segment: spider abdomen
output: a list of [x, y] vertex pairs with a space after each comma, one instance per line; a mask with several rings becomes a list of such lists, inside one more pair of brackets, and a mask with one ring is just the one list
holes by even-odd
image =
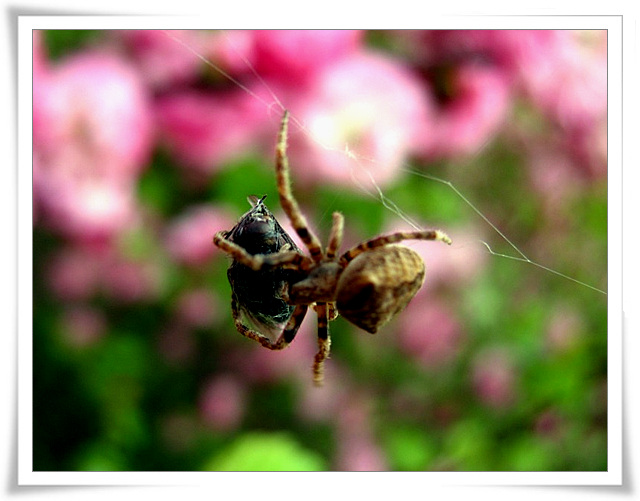
[[416, 252], [402, 245], [388, 245], [361, 254], [348, 264], [338, 281], [336, 302], [339, 313], [348, 320], [365, 331], [373, 333], [404, 309], [420, 288], [424, 280], [425, 270], [424, 262]]

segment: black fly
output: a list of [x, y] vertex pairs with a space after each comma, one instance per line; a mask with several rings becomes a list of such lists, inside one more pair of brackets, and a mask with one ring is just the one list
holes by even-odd
[[[292, 275], [297, 274], [295, 270], [279, 268], [255, 271], [233, 260], [228, 270], [227, 274], [235, 304], [254, 322], [272, 331], [288, 321], [293, 314], [294, 306], [288, 304], [282, 299], [281, 294], [286, 284], [292, 282]], [[253, 206], [226, 235], [226, 239], [245, 249], [250, 254], [271, 254], [286, 250], [300, 251], [299, 249], [263, 202], [267, 195], [260, 198], [251, 195], [248, 199]]]

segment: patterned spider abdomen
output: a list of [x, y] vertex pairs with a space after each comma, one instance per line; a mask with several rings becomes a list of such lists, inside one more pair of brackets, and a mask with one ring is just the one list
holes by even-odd
[[338, 280], [336, 302], [339, 313], [353, 324], [370, 333], [376, 333], [380, 327], [390, 321], [393, 317], [404, 309], [420, 288], [424, 280], [425, 270], [424, 262], [416, 252], [402, 245], [387, 245], [361, 254], [348, 264]]
[[[234, 297], [243, 312], [256, 322], [270, 329], [274, 329], [289, 320], [293, 313], [294, 307], [286, 303], [281, 296], [286, 284], [290, 282], [295, 271], [279, 268], [256, 271], [233, 260], [228, 270], [227, 274]], [[254, 205], [227, 234], [226, 238], [244, 249], [250, 254], [270, 254], [286, 250], [300, 251], [295, 243], [277, 221], [275, 217], [263, 203], [264, 198], [249, 197], [249, 201]]]

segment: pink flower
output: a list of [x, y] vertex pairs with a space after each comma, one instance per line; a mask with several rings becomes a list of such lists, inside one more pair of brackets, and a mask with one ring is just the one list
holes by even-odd
[[110, 179], [90, 179], [78, 180], [56, 175], [57, 173], [42, 174], [42, 178], [38, 183], [38, 200], [45, 212], [46, 221], [49, 226], [76, 240], [88, 241], [108, 239], [122, 230], [133, 225], [138, 219], [134, 188], [130, 183], [123, 183]]
[[337, 462], [337, 469], [341, 471], [384, 471], [388, 470], [388, 466], [383, 454], [378, 445], [373, 442], [369, 437], [355, 437], [341, 440], [340, 439]]
[[444, 64], [459, 64], [463, 62], [474, 62], [501, 69], [515, 78], [521, 66], [527, 64], [532, 52], [551, 43], [562, 32], [551, 30], [430, 30], [426, 31], [418, 31], [400, 32], [400, 36], [414, 41], [408, 49], [413, 59], [424, 65]]
[[43, 90], [45, 94], [41, 107], [34, 111], [42, 120], [42, 126], [34, 130], [34, 145], [51, 170], [57, 169], [78, 177], [107, 176], [135, 178], [144, 167], [149, 158], [152, 136], [152, 128], [148, 96], [138, 74], [123, 60], [112, 54], [96, 51], [78, 54], [68, 59], [54, 69], [47, 86]]
[[289, 129], [289, 156], [294, 178], [305, 184], [324, 182], [357, 188], [360, 183], [370, 188], [372, 178], [380, 187], [396, 177], [423, 127], [428, 111], [424, 93], [419, 81], [410, 71], [390, 59], [371, 53], [360, 52], [344, 58], [317, 75], [313, 85], [308, 91], [291, 100], [292, 117]]
[[383, 454], [379, 447], [374, 441], [371, 429], [371, 414], [372, 402], [370, 397], [365, 394], [356, 392], [342, 394], [335, 413], [338, 437], [337, 469], [345, 471], [383, 471], [388, 468]]
[[479, 400], [489, 407], [498, 408], [504, 408], [509, 406], [514, 402], [516, 395], [515, 391], [516, 377], [515, 368], [510, 356], [505, 350], [499, 349], [491, 349], [479, 354], [474, 361], [472, 373], [472, 381], [473, 387]]
[[62, 300], [86, 300], [93, 296], [100, 287], [100, 260], [93, 253], [81, 248], [64, 248], [56, 253], [47, 264], [45, 275], [46, 282], [49, 288], [55, 296]]
[[401, 349], [409, 356], [424, 366], [434, 368], [440, 367], [455, 359], [462, 347], [464, 335], [460, 325], [452, 311], [444, 304], [433, 297], [424, 293], [419, 293], [406, 308], [399, 318], [397, 341]]
[[540, 141], [540, 144], [534, 144], [528, 153], [527, 157], [530, 179], [534, 188], [544, 202], [544, 209], [549, 220], [561, 224], [568, 207], [577, 192], [583, 188], [584, 183], [579, 172], [567, 151], [560, 146], [551, 144], [547, 141]]
[[182, 263], [192, 266], [199, 266], [208, 262], [217, 251], [213, 243], [213, 236], [217, 231], [230, 229], [233, 224], [231, 218], [222, 211], [205, 205], [192, 207], [176, 219], [168, 224], [165, 237], [165, 244], [173, 258]]
[[34, 102], [34, 154], [38, 167], [38, 174], [34, 181], [34, 195], [46, 221], [52, 228], [70, 237], [80, 239], [109, 238], [135, 220], [134, 182], [148, 160], [151, 149], [152, 133], [147, 94], [136, 72], [115, 55], [101, 52], [85, 52], [69, 58], [43, 78], [36, 73], [34, 84], [40, 96]]
[[521, 70], [525, 88], [533, 101], [545, 112], [567, 130], [582, 130], [591, 128], [601, 120], [606, 119], [607, 101], [607, 81], [606, 32], [594, 32], [594, 39], [591, 45], [579, 39], [582, 32], [560, 31], [545, 45], [530, 53], [528, 63], [522, 65]]
[[95, 343], [105, 335], [107, 326], [105, 317], [101, 310], [85, 305], [76, 305], [64, 311], [59, 326], [64, 337], [71, 345], [80, 348], [91, 345]]
[[59, 299], [68, 301], [87, 300], [101, 293], [112, 299], [125, 303], [143, 301], [156, 297], [162, 290], [164, 279], [160, 262], [151, 260], [133, 260], [123, 256], [112, 246], [98, 245], [78, 245], [60, 250], [49, 262], [45, 272], [46, 280], [49, 288]]
[[[227, 30], [229, 31], [211, 32], [205, 42], [204, 53], [205, 57], [224, 72], [237, 78], [245, 74], [250, 75], [250, 78], [255, 78], [254, 70], [255, 66], [256, 52], [255, 41], [257, 32], [253, 30]], [[216, 75], [217, 69], [210, 69], [215, 76], [220, 77], [220, 74]]]
[[254, 151], [267, 122], [268, 114], [263, 104], [253, 96], [240, 89], [216, 94], [197, 91], [188, 91], [171, 94], [159, 99], [156, 105], [156, 116], [161, 139], [178, 162], [201, 176], [208, 176], [213, 173], [226, 162], [248, 156]]
[[451, 70], [446, 75], [439, 77], [447, 80], [448, 94], [446, 98], [438, 98], [432, 88], [431, 92], [435, 99], [432, 105], [434, 111], [430, 116], [430, 121], [426, 122], [422, 133], [416, 143], [416, 152], [420, 155], [429, 158], [434, 158], [477, 154], [496, 133], [505, 122], [511, 103], [511, 88], [510, 81], [501, 70], [476, 64], [463, 64]]
[[41, 115], [40, 111], [43, 107], [43, 102], [46, 101], [46, 90], [49, 83], [48, 81], [51, 76], [51, 70], [42, 39], [42, 32], [39, 30], [33, 30], [33, 67], [32, 72], [33, 78], [32, 85], [33, 107], [33, 131], [42, 129], [42, 126], [39, 122]]
[[245, 388], [235, 377], [228, 375], [218, 376], [207, 384], [203, 390], [200, 397], [200, 412], [205, 423], [211, 427], [218, 431], [229, 431], [238, 427], [244, 414], [245, 408], [246, 393]]
[[256, 32], [251, 30], [234, 30], [224, 31], [202, 30], [120, 30], [117, 34], [147, 82], [155, 87], [163, 88], [197, 81], [206, 73], [216, 81], [222, 81], [226, 78], [222, 72], [235, 78], [244, 73], [251, 73], [254, 66]]
[[252, 33], [255, 50], [255, 68], [258, 74], [270, 80], [295, 86], [312, 82], [318, 74], [324, 69], [339, 63], [342, 58], [360, 49], [362, 38], [362, 32], [350, 30], [261, 30]]
[[159, 87], [182, 83], [196, 78], [205, 63], [192, 52], [202, 53], [207, 35], [207, 32], [199, 30], [121, 30], [115, 33], [126, 46], [129, 54], [139, 70], [145, 81], [154, 86]]
[[548, 348], [551, 352], [558, 353], [569, 351], [579, 343], [584, 333], [585, 326], [584, 320], [578, 311], [570, 307], [559, 307], [553, 314], [548, 324], [545, 342]]
[[178, 320], [184, 324], [191, 327], [202, 328], [210, 326], [219, 314], [220, 306], [215, 295], [209, 289], [203, 288], [184, 291], [177, 299], [176, 304], [176, 315]]
[[566, 150], [571, 153], [575, 169], [584, 176], [591, 179], [606, 178], [608, 166], [607, 145], [608, 136], [606, 114], [603, 114], [592, 126], [584, 129], [577, 128], [565, 134]]
[[556, 440], [562, 438], [563, 433], [565, 430], [565, 423], [561, 414], [555, 409], [547, 409], [538, 415], [535, 421], [534, 428], [535, 432], [542, 437], [554, 439]]
[[107, 256], [101, 269], [101, 280], [102, 290], [111, 298], [121, 303], [135, 303], [149, 301], [155, 299], [161, 292], [163, 284], [163, 277], [161, 268], [159, 263], [150, 261], [136, 261], [127, 259], [120, 256]]

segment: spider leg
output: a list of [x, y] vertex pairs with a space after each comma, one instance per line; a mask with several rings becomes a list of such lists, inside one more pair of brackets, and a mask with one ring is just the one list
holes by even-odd
[[329, 336], [328, 323], [327, 307], [326, 303], [316, 303], [316, 310], [318, 318], [318, 344], [319, 350], [314, 357], [313, 372], [313, 378], [315, 386], [322, 386], [324, 378], [324, 361], [329, 357], [331, 341]]
[[271, 350], [281, 350], [287, 347], [293, 341], [302, 322], [306, 314], [308, 307], [307, 305], [297, 305], [292, 315], [275, 342], [272, 341], [267, 337], [244, 324], [241, 317], [241, 312], [235, 297], [232, 297], [232, 312], [233, 318], [236, 328], [242, 335], [258, 342], [263, 346]]
[[342, 242], [344, 222], [344, 219], [341, 213], [337, 212], [333, 212], [333, 222], [329, 237], [329, 242], [326, 251], [326, 257], [330, 259], [334, 258]]
[[307, 247], [314, 261], [319, 262], [322, 258], [322, 249], [321, 244], [317, 236], [311, 230], [292, 193], [288, 159], [286, 154], [288, 127], [289, 112], [285, 110], [282, 120], [276, 148], [276, 170], [277, 184], [281, 205], [284, 211], [287, 215], [296, 232]]
[[405, 240], [430, 240], [441, 241], [450, 245], [452, 240], [443, 232], [439, 230], [421, 230], [423, 231], [403, 232], [399, 232], [377, 237], [362, 243], [346, 251], [340, 258], [340, 264], [345, 265], [362, 253], [375, 248], [399, 242]]
[[339, 313], [337, 309], [336, 304], [335, 302], [330, 302], [328, 303], [327, 304], [328, 318], [329, 322], [333, 321], [334, 320], [338, 317]]
[[216, 246], [229, 255], [237, 262], [250, 268], [255, 271], [264, 269], [277, 267], [290, 268], [305, 267], [304, 263], [309, 259], [304, 255], [296, 251], [283, 251], [271, 254], [258, 254], [254, 255], [250, 254], [244, 249], [233, 242], [225, 238], [226, 232], [220, 231], [215, 234], [213, 241]]

